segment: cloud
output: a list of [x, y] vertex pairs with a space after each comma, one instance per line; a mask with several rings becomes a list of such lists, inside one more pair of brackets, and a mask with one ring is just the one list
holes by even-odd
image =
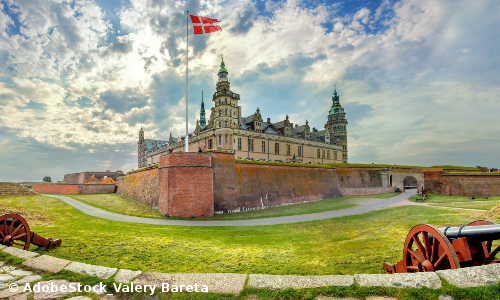
[[230, 27], [230, 32], [236, 34], [246, 34], [254, 25], [254, 18], [257, 13], [256, 7], [252, 6], [248, 6], [245, 10], [238, 12], [236, 23], [236, 25], [231, 28]]

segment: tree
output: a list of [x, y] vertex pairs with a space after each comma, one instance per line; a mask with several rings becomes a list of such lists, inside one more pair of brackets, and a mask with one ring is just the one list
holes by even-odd
[[51, 177], [49, 176], [45, 176], [42, 181], [45, 182], [52, 182]]
[[110, 170], [106, 170], [105, 172], [112, 172]]
[[124, 174], [124, 172], [120, 170], [117, 170], [116, 173]]

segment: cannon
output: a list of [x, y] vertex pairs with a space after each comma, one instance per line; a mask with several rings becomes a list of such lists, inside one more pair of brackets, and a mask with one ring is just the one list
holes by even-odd
[[417, 225], [411, 229], [406, 238], [403, 253], [403, 259], [395, 265], [386, 262], [383, 265], [384, 271], [389, 274], [396, 273], [429, 272], [433, 272], [438, 270], [455, 269], [466, 267], [483, 265], [495, 263], [500, 263], [500, 259], [495, 256], [500, 252], [500, 245], [496, 246], [492, 251], [493, 240], [500, 240], [500, 226], [492, 222], [483, 220], [479, 220], [471, 223], [466, 226], [456, 227], [437, 228], [431, 225], [425, 224]]
[[32, 244], [50, 249], [61, 244], [61, 240], [59, 239], [55, 240], [51, 238], [44, 238], [37, 234], [31, 231], [26, 221], [22, 216], [15, 214], [5, 214], [0, 217], [0, 236], [1, 244], [9, 247], [15, 245], [21, 246], [25, 250], [29, 249], [30, 244]]

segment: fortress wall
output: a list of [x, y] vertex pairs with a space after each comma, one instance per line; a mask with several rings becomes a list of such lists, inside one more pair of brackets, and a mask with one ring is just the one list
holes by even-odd
[[394, 187], [370, 187], [368, 188], [341, 188], [341, 191], [343, 196], [348, 195], [367, 195], [376, 194], [389, 193], [394, 192], [396, 188]]
[[339, 184], [341, 188], [362, 188], [383, 187], [381, 179], [379, 172], [382, 170], [379, 168], [347, 168], [337, 167], [336, 171], [339, 180]]
[[234, 154], [218, 153], [212, 153], [212, 165], [214, 169], [214, 211], [226, 211], [251, 208], [256, 208], [264, 206], [275, 206], [292, 203], [297, 203], [342, 196], [334, 169], [285, 166], [241, 163], [235, 163]]
[[429, 192], [440, 194], [455, 196], [485, 196], [500, 195], [500, 175], [456, 175], [442, 174], [441, 176], [432, 178], [426, 178], [425, 187]]
[[34, 188], [33, 190], [38, 193], [53, 194], [92, 194], [111, 193], [115, 192], [115, 184], [35, 184]]
[[38, 193], [51, 194], [75, 194], [75, 195], [79, 193], [79, 185], [77, 184], [35, 184], [33, 188], [33, 191]]
[[78, 193], [81, 194], [98, 194], [111, 193], [115, 193], [116, 188], [115, 184], [80, 184], [79, 186]]
[[214, 211], [213, 190], [213, 169], [211, 163], [212, 158], [211, 153], [203, 153], [192, 152], [188, 153], [174, 153], [160, 157], [159, 172], [159, 184], [160, 190], [158, 207], [161, 214], [171, 216], [189, 218], [197, 218], [213, 216]]
[[135, 200], [148, 205], [158, 207], [159, 191], [159, 177], [158, 168], [153, 168], [155, 169], [151, 169], [126, 175], [125, 179], [122, 186], [118, 186], [117, 192], [121, 195]]

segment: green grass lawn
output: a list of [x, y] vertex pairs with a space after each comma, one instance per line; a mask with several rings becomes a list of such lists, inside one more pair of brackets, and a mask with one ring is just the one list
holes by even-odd
[[[384, 193], [386, 194], [369, 195], [357, 196], [359, 195], [345, 196], [337, 198], [328, 199], [312, 202], [270, 208], [259, 210], [246, 211], [237, 213], [217, 214], [212, 217], [198, 220], [230, 220], [247, 219], [262, 218], [286, 216], [312, 213], [349, 208], [357, 205], [350, 200], [356, 198], [377, 198], [382, 199], [394, 197], [400, 193]], [[96, 194], [92, 195], [65, 195], [68, 197], [84, 202], [88, 204], [105, 210], [128, 215], [153, 218], [163, 218], [157, 210], [139, 202], [116, 194]], [[180, 219], [182, 218], [171, 218], [169, 219]]]
[[127, 215], [152, 218], [164, 218], [159, 212], [158, 210], [140, 202], [127, 198], [118, 194], [112, 193], [114, 194], [103, 194], [81, 195], [64, 195], [66, 196], [83, 202], [88, 204], [105, 210]]
[[[1, 198], [0, 203], [5, 207], [10, 207], [20, 213], [34, 211], [40, 215], [27, 214], [28, 223], [45, 224], [49, 226], [31, 226], [31, 230], [43, 236], [62, 239], [62, 246], [49, 250], [32, 245], [30, 251], [85, 263], [135, 270], [166, 272], [216, 272], [307, 275], [371, 273], [382, 273], [382, 263], [386, 261], [395, 263], [402, 259], [404, 241], [408, 232], [415, 224], [428, 223], [438, 227], [463, 225], [469, 223], [476, 212], [409, 206], [372, 212], [367, 214], [319, 221], [268, 226], [238, 227], [197, 227], [163, 226], [116, 222], [89, 216], [54, 198], [39, 196], [31, 197]], [[35, 219], [41, 215], [49, 219], [41, 223]]]
[[[428, 198], [425, 202], [426, 203], [440, 203], [461, 202], [482, 201], [500, 200], [500, 196], [492, 196], [487, 199], [483, 197], [481, 198], [469, 199], [468, 197], [462, 196], [449, 196], [445, 195], [435, 194], [428, 193], [429, 200]], [[409, 200], [415, 202], [415, 199], [421, 197], [421, 195], [416, 195], [418, 196], [413, 196], [409, 198]], [[421, 203], [421, 200], [417, 202]]]
[[431, 205], [438, 206], [452, 207], [461, 208], [474, 209], [489, 210], [496, 206], [500, 205], [500, 200], [484, 201], [475, 201], [471, 200], [471, 202], [449, 203], [438, 203], [434, 204], [434, 203]]

